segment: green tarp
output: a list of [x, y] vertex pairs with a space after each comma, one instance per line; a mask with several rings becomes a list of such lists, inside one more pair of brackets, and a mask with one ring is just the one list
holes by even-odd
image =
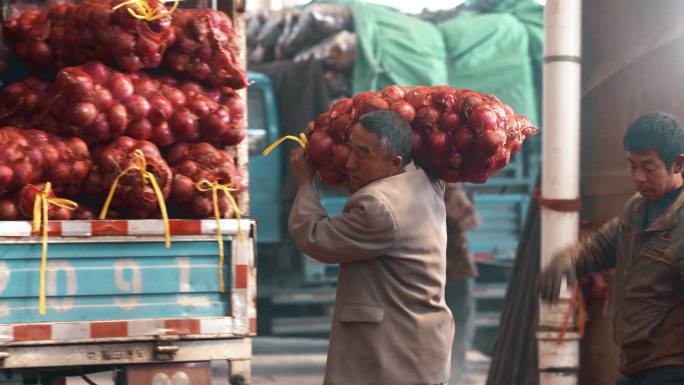
[[449, 85], [458, 88], [468, 88], [495, 95], [505, 103], [509, 104], [517, 113], [527, 116], [534, 120], [538, 117], [531, 61], [528, 53], [529, 45], [527, 32], [523, 24], [515, 17], [506, 13], [467, 13], [437, 25], [443, 35], [448, 54]]
[[543, 43], [543, 8], [533, 0], [518, 0], [514, 1], [500, 1], [485, 12], [465, 11], [454, 18], [435, 25], [385, 6], [356, 2], [350, 3], [357, 33], [358, 50], [353, 79], [353, 92], [374, 91], [391, 84], [407, 85], [437, 85], [446, 84], [458, 88], [471, 88], [481, 92], [494, 94], [518, 112], [527, 116], [536, 124], [540, 124], [541, 66]]
[[350, 5], [353, 13], [357, 40], [357, 58], [354, 70], [353, 83], [354, 93], [377, 90], [393, 84], [410, 85], [442, 85], [447, 83], [446, 52], [441, 33], [433, 24], [384, 6], [355, 2]]

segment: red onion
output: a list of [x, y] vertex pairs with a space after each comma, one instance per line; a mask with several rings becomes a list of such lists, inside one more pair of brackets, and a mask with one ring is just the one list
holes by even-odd
[[95, 119], [98, 111], [95, 105], [86, 102], [78, 103], [72, 107], [68, 114], [70, 118], [71, 123], [75, 125], [82, 126], [86, 126], [92, 123]]
[[5, 165], [0, 165], [0, 191], [5, 191], [11, 182], [12, 182], [14, 174], [13, 169]]
[[341, 115], [345, 115], [351, 112], [352, 107], [353, 103], [352, 99], [348, 98], [345, 98], [338, 101], [332, 105], [329, 116], [330, 119], [335, 119]]
[[149, 120], [145, 119], [141, 119], [133, 122], [131, 124], [125, 133], [135, 139], [142, 140], [147, 140], [151, 137], [152, 133], [152, 126]]
[[412, 147], [411, 156], [414, 158], [419, 158], [423, 156], [426, 152], [425, 144], [422, 135], [419, 133], [414, 131], [412, 134]]
[[359, 110], [359, 115], [362, 116], [370, 112], [378, 110], [389, 109], [389, 105], [388, 102], [381, 98], [376, 96], [371, 96], [363, 101], [360, 105]]
[[119, 73], [113, 73], [110, 79], [108, 84], [108, 88], [115, 99], [120, 100], [126, 100], [134, 94], [134, 89], [133, 85], [130, 80], [126, 75]]
[[316, 131], [310, 138], [308, 144], [306, 148], [307, 154], [310, 160], [315, 164], [319, 164], [325, 160], [331, 154], [333, 142], [331, 137], [320, 131]]
[[343, 184], [346, 182], [347, 178], [346, 174], [338, 171], [338, 170], [331, 166], [323, 165], [317, 169], [320, 177], [323, 182], [331, 186], [338, 186]]
[[439, 117], [439, 111], [435, 107], [429, 106], [424, 106], [417, 111], [416, 122], [417, 125], [424, 128], [435, 127], [438, 121]]
[[18, 207], [14, 200], [6, 198], [1, 200], [0, 201], [0, 220], [9, 220], [7, 221], [15, 220], [20, 220], [20, 215]]
[[346, 115], [341, 115], [336, 119], [332, 120], [330, 127], [331, 134], [335, 140], [339, 143], [347, 140], [348, 134], [354, 120], [350, 115], [344, 114]]
[[401, 118], [410, 123], [414, 120], [416, 113], [414, 107], [410, 104], [404, 101], [399, 100], [391, 104], [390, 109], [400, 115]]
[[342, 173], [346, 174], [347, 170], [348, 148], [346, 144], [337, 144], [332, 147], [332, 164], [336, 169]]
[[171, 193], [171, 197], [175, 202], [180, 203], [186, 203], [192, 199], [195, 194], [195, 184], [191, 178], [180, 174], [174, 176]]
[[470, 130], [466, 129], [459, 129], [452, 134], [454, 148], [458, 151], [465, 151], [470, 150], [474, 142], [474, 135]]
[[396, 85], [392, 85], [385, 88], [382, 92], [382, 97], [389, 102], [402, 101], [406, 95], [406, 91], [401, 87]]
[[169, 122], [171, 128], [176, 136], [181, 140], [191, 142], [197, 140], [200, 136], [197, 123], [197, 117], [188, 110], [184, 109], [173, 114]]
[[449, 132], [453, 132], [457, 130], [462, 127], [462, 120], [458, 113], [451, 111], [442, 114], [439, 119], [439, 123], [440, 129], [445, 130]]
[[444, 154], [448, 149], [449, 144], [449, 140], [448, 136], [445, 132], [441, 131], [435, 131], [429, 135], [429, 146], [433, 153]]

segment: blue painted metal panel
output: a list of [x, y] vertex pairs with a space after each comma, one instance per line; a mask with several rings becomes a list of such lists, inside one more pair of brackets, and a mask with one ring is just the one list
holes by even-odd
[[495, 260], [509, 260], [514, 258], [520, 233], [525, 217], [530, 197], [526, 194], [475, 194], [474, 199], [475, 208], [481, 219], [481, 226], [466, 234], [471, 251], [475, 253], [490, 253]]
[[281, 135], [278, 122], [278, 117], [275, 97], [270, 80], [267, 76], [259, 73], [249, 72], [249, 78], [252, 83], [248, 89], [248, 129], [250, 153], [249, 164], [250, 185], [259, 187], [250, 190], [250, 215], [258, 224], [257, 241], [268, 243], [279, 242], [282, 236], [281, 231], [281, 197], [283, 167], [282, 162], [282, 151], [279, 146], [267, 156], [263, 156], [261, 152], [264, 148], [278, 139]]
[[[0, 244], [0, 323], [19, 323], [86, 320], [106, 320], [148, 318], [170, 318], [226, 316], [229, 311], [229, 295], [218, 292], [218, 250], [216, 242], [200, 241], [196, 242], [174, 242], [170, 249], [166, 249], [162, 242], [110, 243], [51, 243], [49, 247], [47, 277], [48, 313], [45, 317], [38, 314], [38, 300], [40, 244]], [[231, 287], [230, 260], [229, 255], [223, 269], [227, 288]], [[226, 250], [230, 250], [230, 242], [226, 241]]]
[[[129, 243], [53, 243], [49, 244], [49, 258], [74, 258], [113, 257], [138, 257], [161, 256], [185, 256], [208, 255], [218, 255], [218, 249], [217, 242], [210, 241], [196, 242], [173, 242], [171, 248], [166, 248], [162, 242], [143, 242]], [[38, 242], [30, 244], [1, 244], [0, 249], [0, 260], [13, 259], [40, 258], [41, 246]]]

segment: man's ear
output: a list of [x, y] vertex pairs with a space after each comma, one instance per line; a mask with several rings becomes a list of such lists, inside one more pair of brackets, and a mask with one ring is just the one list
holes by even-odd
[[684, 170], [684, 154], [679, 154], [675, 159], [673, 163], [673, 173], [682, 173]]
[[401, 155], [394, 155], [391, 160], [391, 167], [392, 175], [398, 173], [401, 169], [403, 165], [403, 159]]

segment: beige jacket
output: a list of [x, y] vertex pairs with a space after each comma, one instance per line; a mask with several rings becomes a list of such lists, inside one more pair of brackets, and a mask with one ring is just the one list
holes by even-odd
[[351, 195], [341, 215], [328, 217], [311, 187], [301, 188], [297, 195], [289, 219], [290, 232], [301, 250], [310, 256], [326, 263], [340, 263], [340, 267], [324, 385], [433, 385], [449, 382], [450, 352], [454, 331], [454, 321], [444, 300], [446, 231], [445, 226], [444, 183], [429, 179], [425, 172], [410, 163], [400, 174], [373, 182]]

